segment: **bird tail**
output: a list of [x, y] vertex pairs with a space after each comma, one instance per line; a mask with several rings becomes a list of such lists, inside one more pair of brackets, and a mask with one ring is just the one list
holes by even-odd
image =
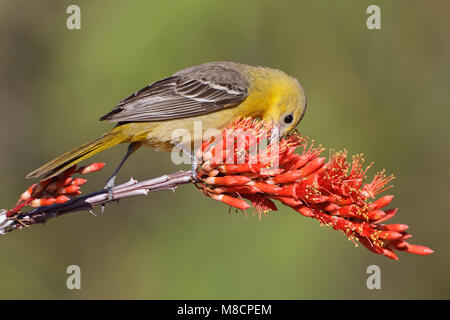
[[45, 174], [45, 178], [50, 178], [57, 175], [76, 164], [82, 161], [116, 145], [122, 143], [129, 141], [129, 137], [125, 135], [116, 127], [116, 129], [93, 141], [84, 144], [58, 157], [37, 169], [29, 173], [25, 178], [36, 178]]

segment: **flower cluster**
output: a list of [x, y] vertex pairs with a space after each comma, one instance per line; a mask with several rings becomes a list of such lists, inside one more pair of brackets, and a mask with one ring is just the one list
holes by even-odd
[[7, 218], [15, 217], [24, 207], [29, 206], [34, 208], [48, 206], [54, 204], [59, 204], [64, 203], [81, 194], [80, 187], [88, 180], [81, 178], [73, 178], [72, 176], [76, 173], [85, 174], [101, 170], [104, 167], [105, 163], [95, 163], [78, 168], [73, 166], [56, 176], [48, 179], [42, 180], [40, 182], [29, 187], [26, 191], [22, 193], [15, 207], [5, 213]]
[[[331, 152], [329, 158], [320, 157], [325, 148], [310, 143], [297, 132], [278, 140], [274, 134], [276, 128], [264, 122], [247, 118], [234, 121], [220, 136], [204, 142], [195, 157], [204, 161], [198, 166], [195, 175], [195, 183], [207, 196], [240, 210], [246, 210], [253, 207], [260, 216], [278, 208], [273, 201], [278, 201], [306, 217], [317, 219], [322, 225], [326, 225], [342, 232], [355, 243], [361, 243], [372, 252], [386, 256], [392, 259], [398, 259], [395, 250], [422, 255], [427, 255], [434, 252], [427, 247], [411, 244], [406, 241], [412, 236], [406, 232], [408, 226], [404, 224], [384, 224], [396, 214], [397, 209], [386, 209], [393, 199], [392, 194], [376, 198], [378, 194], [390, 188], [389, 184], [393, 177], [382, 172], [377, 173], [372, 180], [367, 181], [365, 175], [372, 164], [365, 166], [362, 155], [355, 155], [350, 160], [347, 151]], [[9, 211], [3, 210], [0, 215], [0, 233], [22, 228], [21, 226], [44, 221], [55, 214], [52, 210], [46, 212], [45, 208], [54, 204], [62, 204], [68, 208], [58, 208], [62, 212], [78, 209], [86, 209], [86, 202], [91, 206], [112, 201], [97, 192], [77, 199], [81, 187], [87, 180], [72, 177], [75, 173], [85, 174], [103, 169], [104, 163], [94, 163], [80, 168], [73, 166], [57, 176], [43, 180], [33, 185], [21, 195], [15, 207]], [[169, 177], [165, 176], [138, 183], [133, 179], [115, 188], [116, 196], [124, 197], [139, 194], [147, 194], [149, 190], [163, 190], [175, 188], [179, 184], [191, 182], [191, 172], [179, 172]], [[33, 209], [24, 224], [22, 209], [27, 206], [37, 208], [39, 212], [34, 214]]]
[[[349, 161], [347, 151], [330, 153], [329, 161], [319, 155], [325, 150], [321, 147], [315, 147], [297, 133], [281, 139], [278, 143], [270, 143], [264, 148], [260, 148], [264, 139], [270, 139], [271, 126], [260, 121], [243, 119], [236, 121], [225, 130], [220, 141], [207, 141], [203, 143], [201, 151], [204, 160], [197, 172], [197, 185], [207, 196], [241, 210], [253, 207], [260, 216], [272, 210], [277, 210], [274, 200], [278, 201], [306, 217], [317, 219], [323, 225], [331, 226], [335, 230], [341, 231], [356, 244], [361, 243], [372, 252], [384, 255], [392, 259], [398, 259], [393, 250], [403, 251], [426, 256], [434, 251], [426, 247], [410, 244], [406, 240], [412, 236], [405, 231], [409, 227], [404, 224], [383, 224], [397, 213], [397, 209], [385, 209], [393, 199], [393, 195], [385, 195], [371, 202], [380, 193], [390, 188], [389, 183], [393, 178], [392, 174], [388, 176], [383, 171], [377, 174], [370, 182], [366, 182], [365, 175], [371, 164], [365, 167], [362, 155], [353, 156]], [[256, 148], [257, 152], [250, 152]]]

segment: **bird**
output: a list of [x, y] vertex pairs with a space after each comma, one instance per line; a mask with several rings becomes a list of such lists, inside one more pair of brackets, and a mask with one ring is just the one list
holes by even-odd
[[129, 143], [126, 154], [104, 188], [112, 188], [118, 172], [129, 156], [142, 146], [150, 146], [157, 150], [170, 151], [175, 147], [172, 137], [173, 130], [184, 129], [192, 135], [195, 121], [200, 121], [203, 131], [210, 129], [222, 130], [236, 119], [247, 117], [259, 118], [273, 124], [278, 130], [280, 136], [286, 135], [294, 129], [304, 116], [307, 105], [306, 93], [298, 80], [277, 69], [234, 62], [209, 62], [183, 69], [166, 78], [150, 84], [120, 101], [116, 107], [99, 119], [117, 124], [112, 130], [95, 140], [86, 143], [61, 155], [28, 174], [25, 178], [37, 178], [42, 176], [48, 180], [80, 162], [105, 150], [122, 143]]

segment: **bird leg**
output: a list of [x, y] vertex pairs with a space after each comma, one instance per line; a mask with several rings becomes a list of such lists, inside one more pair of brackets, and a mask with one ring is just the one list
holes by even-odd
[[129, 144], [126, 154], [117, 167], [110, 178], [108, 179], [104, 189], [108, 190], [108, 198], [109, 200], [113, 200], [112, 188], [114, 187], [116, 177], [121, 168], [132, 153], [138, 149], [141, 145], [141, 143], [138, 143], [134, 142]]
[[197, 172], [197, 169], [199, 162], [195, 154], [195, 151], [190, 152], [192, 151], [187, 150], [185, 145], [181, 143], [177, 143], [176, 145], [175, 143], [175, 147], [182, 151], [184, 153], [188, 155], [191, 161], [191, 171], [192, 177], [196, 182], [197, 180], [196, 176]]

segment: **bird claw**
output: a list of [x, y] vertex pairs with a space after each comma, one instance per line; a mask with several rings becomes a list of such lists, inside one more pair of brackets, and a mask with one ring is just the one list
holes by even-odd
[[104, 188], [106, 190], [107, 190], [108, 201], [113, 201], [114, 199], [113, 193], [113, 189], [115, 185], [115, 176], [111, 176], [113, 177], [109, 178]]
[[188, 150], [181, 143], [177, 143], [176, 145], [175, 143], [175, 147], [182, 151], [183, 153], [188, 155], [191, 161], [191, 173], [192, 179], [196, 182], [198, 182], [199, 181], [197, 177], [197, 170], [199, 162], [197, 157], [195, 153]]
[[198, 161], [197, 157], [193, 154], [191, 154], [191, 164], [192, 162], [191, 174], [194, 181], [197, 182], [199, 181], [197, 177]]

